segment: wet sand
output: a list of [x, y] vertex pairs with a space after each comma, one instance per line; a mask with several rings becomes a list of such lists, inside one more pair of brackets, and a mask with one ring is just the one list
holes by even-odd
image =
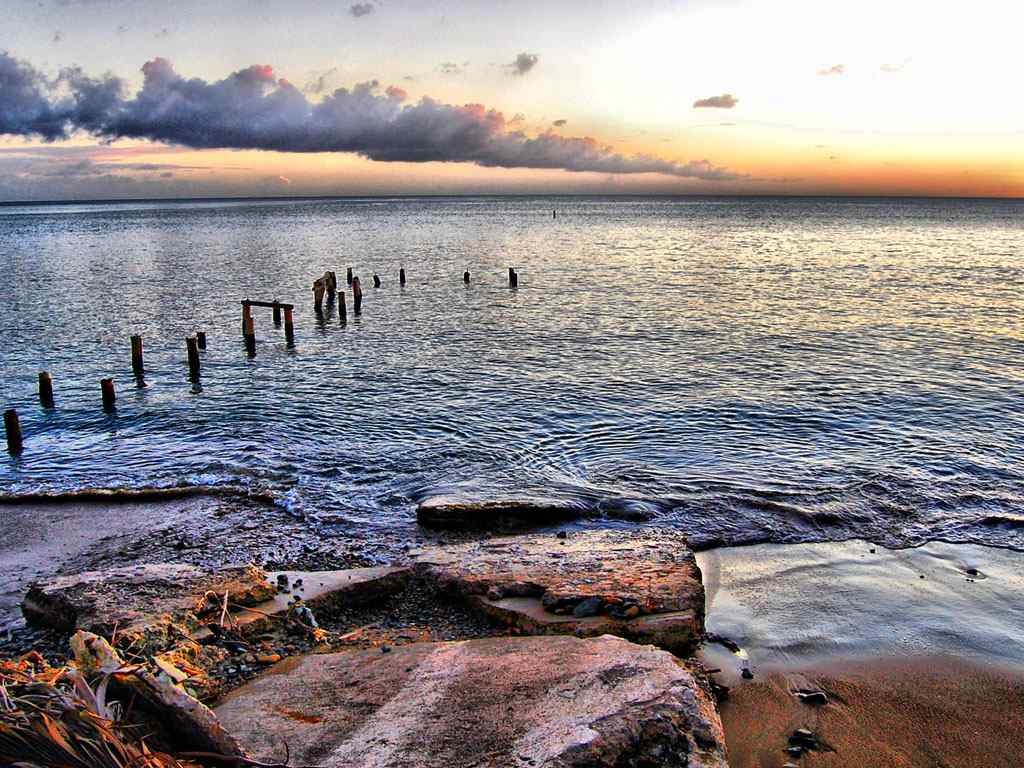
[[[786, 764], [835, 768], [957, 766], [976, 768], [1024, 766], [1024, 600], [1024, 554], [982, 547], [933, 543], [917, 549], [892, 551], [861, 541], [839, 543], [723, 549], [698, 555], [708, 589], [708, 630], [738, 643], [738, 653], [714, 643], [704, 650], [705, 664], [723, 670], [715, 676], [731, 690], [721, 710], [732, 768], [779, 768]], [[797, 727], [812, 730], [823, 747], [796, 757], [786, 752], [789, 737]], [[816, 706], [799, 701], [796, 690], [822, 690], [829, 703]], [[741, 677], [747, 667], [753, 679]]]

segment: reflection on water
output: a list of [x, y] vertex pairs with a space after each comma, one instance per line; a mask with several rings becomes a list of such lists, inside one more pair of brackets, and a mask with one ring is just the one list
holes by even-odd
[[[393, 528], [410, 525], [415, 501], [442, 491], [487, 498], [540, 494], [598, 503], [616, 498], [646, 502], [664, 523], [686, 528], [698, 543], [862, 537], [899, 545], [939, 536], [1024, 548], [1024, 376], [1022, 202], [977, 201], [471, 198], [0, 207], [0, 260], [5, 276], [0, 313], [3, 405], [20, 409], [28, 448], [20, 459], [0, 458], [0, 482], [7, 491], [229, 482], [269, 487], [298, 511], [325, 525]], [[363, 279], [363, 312], [340, 322], [335, 304], [316, 317], [309, 285], [327, 268], [344, 275], [348, 265]], [[290, 350], [269, 309], [254, 309], [257, 355], [247, 358], [240, 331], [240, 299], [294, 301], [297, 345]], [[189, 381], [184, 338], [200, 329], [208, 334], [199, 383]], [[58, 409], [45, 412], [34, 401], [37, 370], [53, 374]], [[129, 336], [145, 337], [145, 386], [131, 373]], [[115, 414], [99, 406], [99, 378], [113, 375], [119, 395]], [[518, 271], [519, 289], [508, 288], [509, 266]]]

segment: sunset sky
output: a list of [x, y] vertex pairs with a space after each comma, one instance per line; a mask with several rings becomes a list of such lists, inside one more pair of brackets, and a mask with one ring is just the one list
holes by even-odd
[[[0, 39], [0, 200], [256, 195], [327, 195], [463, 193], [895, 194], [1024, 196], [1024, 100], [1020, 96], [1019, 34], [1024, 25], [1024, 6], [1000, 2], [768, 2], [532, 2], [315, 2], [311, 0], [181, 0], [6, 0]], [[100, 113], [82, 106], [83, 85], [60, 70], [74, 66], [92, 78], [119, 77]]]

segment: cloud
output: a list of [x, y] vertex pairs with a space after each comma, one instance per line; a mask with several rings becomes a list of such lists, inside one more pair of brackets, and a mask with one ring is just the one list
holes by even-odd
[[837, 64], [830, 67], [818, 70], [817, 73], [818, 76], [842, 76], [845, 72], [845, 64]]
[[910, 62], [909, 58], [897, 63], [883, 63], [880, 67], [881, 71], [887, 73], [897, 73], [903, 70]]
[[558, 119], [553, 121], [552, 125], [556, 127], [564, 127], [569, 122], [565, 119]]
[[721, 95], [709, 97], [697, 100], [692, 104], [693, 108], [713, 108], [730, 109], [736, 106], [738, 99], [731, 94], [727, 93]]
[[0, 52], [0, 133], [53, 142], [69, 138], [77, 131], [105, 140], [138, 139], [198, 149], [213, 148], [248, 149], [303, 153], [328, 152], [351, 153], [379, 162], [462, 162], [487, 167], [549, 169], [610, 174], [652, 173], [714, 181], [728, 181], [747, 178], [704, 159], [682, 163], [645, 154], [626, 156], [590, 137], [565, 137], [548, 131], [532, 137], [513, 127], [501, 112], [479, 104], [451, 105], [428, 98], [405, 105], [406, 92], [393, 87], [382, 92], [377, 80], [339, 89], [314, 103], [287, 80], [277, 77], [270, 65], [252, 65], [216, 82], [183, 78], [166, 59], [155, 58], [143, 65], [143, 86], [134, 96], [126, 96], [123, 82], [116, 77], [90, 78], [77, 68], [64, 69], [53, 81], [25, 63]]
[[450, 61], [445, 61], [440, 64], [438, 68], [442, 74], [451, 75], [461, 75], [464, 71], [464, 66], [460, 66], [458, 63]]
[[513, 76], [524, 76], [536, 67], [539, 61], [539, 56], [536, 54], [522, 52], [518, 54], [511, 64], [506, 66], [510, 69]]
[[366, 16], [370, 14], [376, 9], [372, 2], [362, 2], [351, 5], [349, 12], [353, 17], [358, 18]]
[[314, 94], [320, 94], [327, 90], [329, 81], [338, 71], [337, 67], [333, 67], [320, 73], [316, 73], [316, 79], [307, 82], [303, 89], [304, 92]]

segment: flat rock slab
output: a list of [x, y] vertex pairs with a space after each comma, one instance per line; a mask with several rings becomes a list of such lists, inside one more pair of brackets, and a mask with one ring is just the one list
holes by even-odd
[[268, 762], [281, 761], [286, 740], [294, 763], [332, 768], [418, 768], [622, 766], [727, 767], [721, 723], [709, 693], [679, 661], [666, 652], [607, 636], [589, 640], [567, 637], [494, 638], [459, 642], [411, 644], [383, 653], [377, 649], [293, 658], [277, 665], [260, 678], [229, 694], [215, 713], [253, 759]]
[[[406, 567], [369, 567], [329, 571], [274, 571], [267, 574], [269, 581], [276, 585], [281, 584], [277, 577], [285, 577], [288, 587], [264, 602], [231, 610], [232, 624], [245, 632], [256, 631], [271, 618], [287, 612], [295, 597], [299, 597], [315, 614], [319, 609], [366, 604], [403, 590], [411, 573], [411, 569]], [[192, 636], [200, 640], [209, 634], [209, 630], [202, 628]]]
[[[229, 567], [212, 573], [190, 565], [172, 564], [142, 564], [54, 578], [31, 585], [22, 604], [22, 611], [28, 621], [63, 631], [82, 629], [108, 637], [116, 629], [120, 633], [144, 628], [167, 616], [188, 626], [200, 617], [218, 614], [225, 591], [229, 594], [229, 601], [239, 605], [253, 605], [269, 600], [277, 592], [261, 570], [252, 566]], [[208, 592], [216, 594], [219, 598], [205, 597]]]
[[446, 590], [460, 595], [490, 616], [531, 634], [617, 635], [658, 645], [682, 654], [697, 644], [703, 631], [704, 593], [700, 570], [683, 534], [666, 529], [579, 531], [559, 539], [555, 534], [497, 537], [478, 542], [428, 547], [416, 553], [416, 572]]
[[581, 503], [541, 499], [514, 499], [483, 501], [471, 501], [449, 496], [437, 496], [424, 501], [417, 506], [417, 522], [427, 527], [465, 529], [531, 525], [548, 525], [575, 520], [588, 516], [589, 512], [586, 506]]

